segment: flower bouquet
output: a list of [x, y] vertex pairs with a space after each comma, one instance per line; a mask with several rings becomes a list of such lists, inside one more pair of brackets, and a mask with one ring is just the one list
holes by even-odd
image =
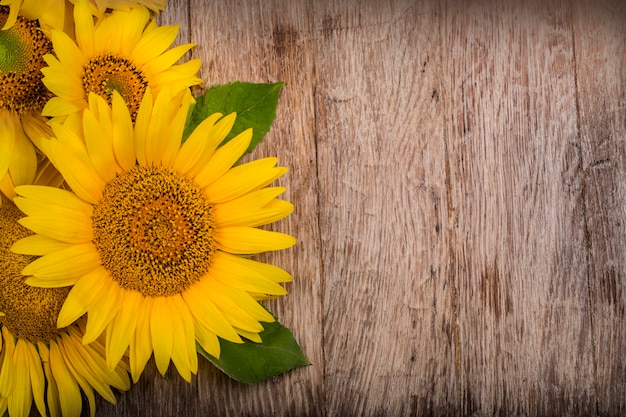
[[80, 416], [85, 395], [94, 416], [96, 394], [115, 404], [115, 390], [127, 390], [139, 379], [152, 356], [161, 375], [173, 364], [181, 377], [190, 382], [204, 357], [237, 381], [253, 383], [309, 363], [292, 335], [259, 301], [286, 295], [283, 284], [293, 280], [288, 271], [252, 258], [258, 253], [289, 248], [297, 242], [292, 236], [260, 227], [288, 217], [294, 206], [280, 197], [287, 189], [272, 184], [288, 171], [272, 157], [243, 161], [270, 129], [283, 84], [234, 83], [209, 87], [202, 95], [193, 95], [203, 81], [197, 77], [200, 60], [183, 60], [194, 45], [171, 46], [177, 36], [178, 26], [159, 26], [153, 17], [166, 7], [165, 1], [81, 0], [0, 0], [0, 263], [0, 415], [29, 416], [33, 401], [40, 415]]

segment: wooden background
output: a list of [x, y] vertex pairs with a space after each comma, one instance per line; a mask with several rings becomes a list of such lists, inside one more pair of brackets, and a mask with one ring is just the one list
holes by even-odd
[[256, 0], [172, 0], [158, 22], [181, 25], [179, 41], [197, 43], [192, 55], [201, 59], [205, 86], [233, 81], [286, 82], [274, 126], [254, 156], [276, 155], [292, 170], [278, 182], [290, 188], [286, 197], [297, 206], [294, 214], [273, 227], [298, 237], [297, 247], [260, 258], [290, 270], [295, 277], [288, 296], [269, 305], [299, 341], [313, 364], [255, 386], [232, 382], [204, 360], [191, 384], [182, 381], [172, 365], [165, 379], [159, 376], [152, 361], [137, 385], [114, 405], [99, 401], [98, 416], [626, 416], [626, 1], [614, 1]]

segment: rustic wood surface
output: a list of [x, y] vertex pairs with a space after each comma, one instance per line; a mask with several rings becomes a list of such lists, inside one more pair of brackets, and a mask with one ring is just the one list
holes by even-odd
[[259, 1], [172, 0], [158, 22], [181, 25], [179, 41], [197, 43], [192, 55], [201, 59], [204, 87], [233, 81], [286, 82], [273, 128], [254, 156], [276, 155], [292, 170], [279, 182], [289, 188], [286, 198], [296, 204], [295, 214], [273, 226], [299, 238], [295, 248], [261, 257], [294, 274], [289, 295], [268, 305], [293, 332], [313, 364], [254, 386], [232, 382], [204, 360], [190, 385], [172, 369], [163, 379], [151, 362], [138, 384], [119, 396], [118, 406], [98, 402], [98, 416], [624, 416], [626, 410], [626, 4], [622, 0], [556, 1], [273, 0]]

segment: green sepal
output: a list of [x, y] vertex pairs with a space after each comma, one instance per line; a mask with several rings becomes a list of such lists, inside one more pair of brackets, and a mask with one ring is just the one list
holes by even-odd
[[233, 112], [237, 112], [237, 118], [231, 131], [222, 145], [240, 133], [249, 128], [253, 128], [253, 135], [250, 145], [245, 153], [251, 152], [264, 138], [275, 118], [278, 101], [284, 83], [250, 83], [234, 82], [229, 84], [212, 86], [203, 95], [196, 97], [196, 102], [190, 110], [183, 135], [183, 142], [203, 120], [212, 114], [217, 112], [227, 115]]
[[263, 323], [264, 330], [259, 333], [263, 343], [256, 343], [245, 339], [243, 344], [234, 343], [219, 338], [221, 351], [219, 360], [203, 350], [200, 345], [196, 343], [198, 352], [231, 378], [237, 381], [251, 384], [261, 382], [271, 377], [281, 374], [297, 367], [311, 365], [302, 352], [291, 331], [277, 321], [270, 323]]

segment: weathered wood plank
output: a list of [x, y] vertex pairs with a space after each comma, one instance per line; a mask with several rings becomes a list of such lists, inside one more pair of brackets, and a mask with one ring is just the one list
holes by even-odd
[[189, 385], [172, 368], [163, 379], [151, 360], [144, 375], [129, 393], [119, 396], [119, 404], [115, 407], [99, 401], [99, 415], [108, 416], [267, 416], [313, 416], [323, 414], [322, 296], [318, 222], [316, 164], [314, 136], [311, 37], [305, 1], [296, 2], [279, 0], [263, 2], [214, 2], [193, 0], [188, 2], [170, 2], [166, 11], [159, 19], [164, 24], [181, 23], [180, 42], [196, 43], [192, 56], [202, 60], [201, 77], [205, 82], [204, 88], [237, 80], [253, 82], [286, 81], [277, 112], [277, 118], [265, 140], [255, 151], [252, 157], [278, 156], [280, 164], [292, 170], [277, 182], [289, 189], [283, 197], [295, 205], [295, 211], [289, 218], [269, 227], [295, 235], [299, 242], [294, 249], [268, 254], [256, 258], [282, 267], [292, 273], [295, 282], [287, 284], [288, 296], [266, 304], [294, 334], [313, 365], [293, 371], [262, 384], [247, 385], [234, 382], [201, 359], [198, 374]]
[[254, 156], [276, 155], [292, 171], [278, 182], [290, 189], [286, 197], [297, 206], [294, 215], [272, 227], [298, 236], [296, 248], [262, 257], [294, 273], [289, 296], [268, 305], [299, 339], [313, 365], [253, 387], [232, 382], [204, 360], [190, 385], [172, 370], [162, 379], [151, 361], [143, 378], [113, 406], [99, 400], [99, 416], [257, 416], [498, 415], [541, 416], [624, 415], [626, 408], [625, 246], [626, 242], [626, 60], [625, 7], [617, 0], [567, 2], [478, 0], [473, 2], [392, 0], [377, 1], [287, 0], [220, 2], [204, 0], [172, 0], [160, 22], [181, 24], [180, 41], [197, 43], [193, 55], [202, 59], [205, 86], [237, 80], [260, 82], [286, 81], [274, 127]]
[[317, 135], [322, 241], [325, 287], [325, 377], [326, 403], [329, 416], [361, 416], [446, 415], [453, 410], [456, 393], [450, 299], [447, 283], [447, 220], [442, 109], [439, 72], [438, 9], [433, 2], [416, 2], [409, 0], [370, 2], [315, 1]]
[[580, 156], [577, 140], [573, 56], [569, 3], [532, 1], [512, 2], [487, 1], [461, 2], [451, 0], [444, 3], [443, 42], [443, 67], [452, 209], [456, 222], [453, 238], [458, 293], [462, 396], [460, 414], [465, 415], [519, 415], [530, 416], [591, 415], [595, 413], [594, 379], [587, 283], [581, 190], [578, 166]]
[[600, 415], [626, 415], [626, 361], [624, 357], [626, 350], [626, 104], [626, 4], [622, 1], [584, 2], [575, 2], [573, 27], [575, 39], [576, 62], [580, 112], [580, 142], [582, 150], [581, 172], [584, 179], [586, 224], [588, 237], [589, 283], [591, 294], [590, 304], [593, 312], [594, 346], [597, 358], [598, 406]]

